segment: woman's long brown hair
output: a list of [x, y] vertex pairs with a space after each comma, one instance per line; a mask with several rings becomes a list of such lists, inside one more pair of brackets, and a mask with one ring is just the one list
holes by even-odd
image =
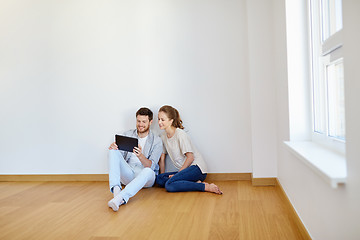
[[172, 126], [173, 126], [177, 128], [184, 129], [183, 125], [181, 124], [183, 123], [180, 117], [178, 110], [168, 105], [163, 105], [159, 110], [159, 112], [164, 112], [167, 116], [168, 118], [173, 120]]

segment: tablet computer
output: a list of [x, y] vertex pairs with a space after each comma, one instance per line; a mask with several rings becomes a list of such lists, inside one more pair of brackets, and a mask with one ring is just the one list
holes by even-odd
[[136, 147], [138, 147], [138, 140], [139, 139], [130, 137], [119, 135], [115, 135], [115, 142], [117, 145], [119, 150], [125, 150], [123, 151], [133, 152], [133, 148]]

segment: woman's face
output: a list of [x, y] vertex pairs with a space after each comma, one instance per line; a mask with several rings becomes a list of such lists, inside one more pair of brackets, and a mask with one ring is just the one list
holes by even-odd
[[158, 115], [158, 120], [159, 128], [162, 130], [169, 128], [172, 124], [173, 120], [168, 118], [168, 116], [163, 112], [159, 112]]

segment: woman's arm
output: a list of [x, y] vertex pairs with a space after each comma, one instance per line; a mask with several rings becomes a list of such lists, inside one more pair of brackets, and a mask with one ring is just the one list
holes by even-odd
[[[186, 159], [183, 165], [179, 170], [178, 172], [179, 172], [185, 169], [191, 165], [194, 160], [194, 154], [192, 152], [188, 152], [185, 154], [186, 158]], [[176, 174], [171, 174], [173, 175], [169, 175], [169, 178], [173, 177]]]
[[159, 162], [160, 174], [165, 172], [165, 156], [166, 156], [163, 152], [160, 157], [160, 158]]
[[183, 165], [180, 169], [179, 172], [190, 166], [194, 160], [194, 154], [192, 152], [188, 152], [185, 154], [186, 158], [186, 159]]

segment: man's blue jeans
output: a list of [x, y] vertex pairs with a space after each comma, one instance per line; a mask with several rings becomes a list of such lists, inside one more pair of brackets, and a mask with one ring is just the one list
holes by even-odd
[[155, 172], [150, 168], [145, 168], [141, 165], [142, 166], [131, 166], [125, 161], [123, 157], [118, 150], [109, 150], [109, 181], [110, 191], [112, 192], [114, 186], [118, 186], [121, 190], [121, 182], [127, 186], [119, 193], [125, 202], [128, 202], [129, 198], [133, 197], [138, 191], [145, 187], [145, 188], [152, 187], [155, 181]]
[[[160, 174], [156, 177], [156, 182], [160, 187], [165, 187], [168, 192], [176, 192], [197, 191], [205, 191], [205, 183], [197, 183], [197, 181], [204, 181], [207, 175], [202, 173], [200, 169], [197, 165], [193, 165], [179, 172], [171, 172]], [[170, 178], [168, 176], [174, 174], [174, 176]]]

